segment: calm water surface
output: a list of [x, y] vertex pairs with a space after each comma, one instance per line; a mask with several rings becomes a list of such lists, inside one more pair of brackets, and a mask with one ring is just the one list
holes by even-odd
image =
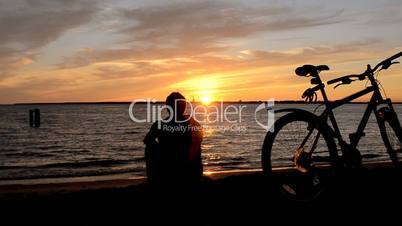
[[[144, 175], [145, 171], [143, 138], [152, 123], [135, 123], [129, 119], [128, 104], [93, 104], [61, 105], [20, 105], [0, 106], [0, 179], [17, 179], [100, 175], [124, 173], [131, 173], [135, 175]], [[216, 171], [232, 169], [241, 169], [260, 168], [260, 151], [266, 131], [255, 122], [254, 113], [259, 104], [246, 104], [242, 112], [241, 121], [236, 123], [222, 122], [211, 123], [206, 125], [204, 141], [202, 145], [204, 169], [208, 171]], [[378, 154], [378, 160], [387, 158], [374, 117], [371, 118], [366, 130], [366, 136], [362, 139], [358, 148], [365, 154]], [[336, 110], [335, 114], [343, 133], [345, 137], [356, 128], [364, 110], [365, 105], [351, 104]], [[30, 128], [28, 121], [28, 110], [37, 107], [41, 109], [41, 128]], [[316, 105], [296, 104], [276, 104], [275, 109], [291, 107], [313, 110]], [[135, 115], [146, 117], [146, 105], [137, 105], [135, 109]], [[264, 111], [260, 111], [256, 116], [262, 123], [268, 114]], [[401, 119], [402, 106], [396, 104], [396, 109]], [[234, 115], [230, 120], [236, 120], [238, 116]]]

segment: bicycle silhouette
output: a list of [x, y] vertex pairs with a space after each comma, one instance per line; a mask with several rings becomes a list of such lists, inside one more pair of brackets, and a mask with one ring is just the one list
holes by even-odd
[[[327, 85], [336, 84], [335, 88], [341, 85], [348, 85], [355, 81], [368, 79], [370, 85], [356, 93], [336, 101], [330, 101], [327, 96], [324, 83], [320, 77], [320, 72], [329, 70], [329, 66], [323, 65], [316, 66], [307, 65], [297, 68], [295, 72], [298, 76], [311, 77], [311, 84], [315, 86], [306, 90], [302, 96], [309, 103], [317, 100], [317, 91], [321, 92], [325, 108], [321, 114], [317, 115], [309, 111], [295, 108], [288, 108], [275, 111], [275, 113], [288, 113], [275, 121], [273, 132], [268, 132], [263, 143], [262, 154], [262, 165], [264, 174], [270, 176], [273, 168], [272, 156], [278, 158], [281, 163], [290, 163], [292, 169], [296, 171], [296, 176], [284, 176], [278, 181], [281, 191], [289, 197], [296, 200], [311, 200], [319, 196], [327, 183], [329, 176], [346, 168], [360, 168], [362, 161], [362, 156], [357, 148], [360, 139], [365, 135], [364, 130], [371, 114], [374, 113], [385, 147], [392, 162], [396, 167], [400, 167], [398, 155], [402, 148], [402, 129], [390, 98], [384, 99], [381, 93], [378, 81], [375, 76], [382, 70], [386, 70], [392, 65], [400, 62], [392, 62], [402, 55], [402, 51], [376, 65], [373, 70], [369, 64], [363, 74], [344, 76], [328, 81]], [[349, 134], [349, 143], [343, 138], [332, 110], [370, 93], [372, 95], [355, 133]], [[339, 146], [341, 155], [337, 155]]]

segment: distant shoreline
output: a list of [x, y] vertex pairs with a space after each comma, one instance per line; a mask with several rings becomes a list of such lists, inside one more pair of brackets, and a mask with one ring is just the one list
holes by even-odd
[[[132, 102], [47, 102], [41, 102], [37, 103], [24, 103], [4, 104], [0, 104], [0, 106], [31, 105], [114, 105], [129, 104]], [[309, 103], [301, 100], [284, 100], [282, 101], [275, 101], [275, 103], [282, 104], [320, 104], [324, 103], [322, 101], [318, 101], [313, 103]], [[223, 103], [228, 104], [258, 104], [266, 102], [267, 101], [223, 101]], [[366, 104], [369, 102], [351, 102], [348, 104]], [[154, 104], [163, 104], [166, 102], [162, 101], [155, 101]], [[137, 104], [147, 104], [147, 102], [137, 102]], [[402, 104], [402, 102], [392, 102], [395, 104]], [[217, 101], [213, 102], [211, 103], [221, 103]], [[202, 103], [200, 102], [192, 102], [195, 103]]]

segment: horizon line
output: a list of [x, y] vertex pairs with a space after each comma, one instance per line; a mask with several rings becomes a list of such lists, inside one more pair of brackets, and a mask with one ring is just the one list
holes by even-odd
[[[84, 101], [80, 101], [76, 102], [72, 101], [69, 101], [65, 102], [24, 102], [16, 103], [4, 104], [0, 104], [0, 106], [11, 105], [55, 105], [60, 104], [58, 105], [66, 104], [64, 105], [83, 104], [129, 104], [133, 102], [129, 101], [87, 101], [89, 102]], [[227, 100], [229, 101], [211, 101], [211, 105], [213, 103], [243, 103], [247, 104], [254, 103], [261, 103], [266, 102], [268, 101], [256, 100], [244, 100], [246, 101], [240, 100], [235, 101], [231, 100]], [[286, 103], [313, 104], [317, 103], [319, 104], [324, 102], [322, 101], [318, 101], [310, 103], [303, 100], [276, 100], [273, 102], [282, 103]], [[370, 102], [368, 101], [354, 101], [349, 103], [353, 104], [364, 104]], [[166, 101], [156, 100], [151, 103], [158, 104], [162, 104]], [[140, 104], [145, 104], [148, 102], [144, 101], [141, 101], [136, 103]], [[190, 101], [188, 102], [195, 103], [203, 103], [200, 101]], [[402, 102], [401, 102], [396, 101], [392, 103], [396, 104], [401, 104]]]

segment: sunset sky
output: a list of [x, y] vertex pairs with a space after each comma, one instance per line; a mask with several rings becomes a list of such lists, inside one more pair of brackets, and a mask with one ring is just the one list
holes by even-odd
[[[162, 100], [172, 91], [179, 91], [189, 98], [201, 99], [207, 96], [214, 100], [233, 100], [300, 99], [301, 93], [310, 86], [308, 79], [295, 76], [294, 69], [302, 64], [328, 64], [332, 70], [321, 74], [324, 80], [347, 74], [363, 72], [367, 63], [373, 64], [402, 50], [402, 1], [363, 0], [359, 1], [279, 1], [256, 0], [236, 1], [154, 1], [105, 0], [95, 1], [61, 0], [1, 0], [0, 5], [0, 103], [95, 101], [130, 101], [137, 98], [151, 98]], [[402, 102], [402, 64], [380, 74], [379, 80], [386, 89], [387, 96]], [[339, 98], [365, 86], [365, 82], [356, 82], [352, 87], [328, 88], [330, 99]]]

